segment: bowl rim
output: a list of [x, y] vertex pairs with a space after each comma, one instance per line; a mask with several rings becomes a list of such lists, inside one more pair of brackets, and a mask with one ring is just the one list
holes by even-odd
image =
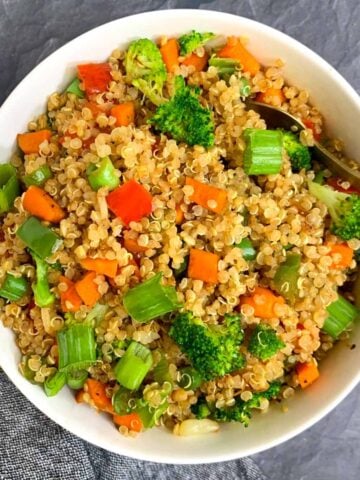
[[[282, 443], [300, 434], [323, 418], [339, 404], [357, 385], [360, 381], [360, 370], [336, 396], [317, 413], [312, 415], [308, 420], [284, 433], [277, 435], [273, 440], [261, 443], [256, 447], [243, 448], [238, 454], [234, 451], [227, 453], [219, 454], [215, 457], [200, 456], [181, 459], [173, 458], [168, 454], [161, 454], [161, 458], [156, 459], [153, 454], [138, 451], [132, 446], [123, 445], [120, 452], [112, 443], [96, 442], [95, 438], [86, 438], [84, 433], [79, 432], [69, 424], [65, 425], [61, 416], [52, 406], [49, 402], [40, 407], [32, 400], [33, 394], [27, 390], [18, 377], [13, 376], [5, 361], [1, 367], [11, 381], [34, 406], [49, 418], [63, 428], [85, 441], [114, 453], [141, 460], [171, 464], [202, 464], [234, 460], [265, 451]], [[207, 16], [216, 18], [221, 17], [235, 22], [239, 19], [259, 28], [281, 41], [285, 41], [293, 48], [301, 51], [307, 56], [313, 59], [322, 69], [326, 69], [331, 77], [346, 90], [352, 102], [356, 104], [360, 111], [360, 98], [354, 88], [340, 73], [318, 54], [297, 40], [277, 29], [252, 19], [238, 15], [214, 10], [200, 9], [167, 9], [155, 11], [147, 11], [119, 18], [105, 23], [86, 31], [63, 45], [46, 57], [25, 76], [11, 92], [0, 107], [0, 117], [5, 109], [16, 101], [17, 94], [32, 75], [50, 59], [65, 51], [75, 45], [80, 39], [84, 40], [88, 36], [93, 35], [107, 29], [109, 25], [118, 24], [139, 19], [160, 20], [170, 16], [185, 15], [190, 15], [197, 19]]]

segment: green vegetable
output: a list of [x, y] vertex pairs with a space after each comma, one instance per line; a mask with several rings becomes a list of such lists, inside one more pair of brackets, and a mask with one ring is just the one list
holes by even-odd
[[28, 364], [29, 360], [29, 356], [23, 356], [19, 365], [19, 370], [22, 376], [31, 383], [34, 385], [40, 383], [36, 381], [35, 380], [36, 371], [31, 370]]
[[283, 131], [283, 146], [288, 155], [290, 159], [292, 169], [294, 172], [298, 172], [303, 169], [308, 170], [312, 168], [311, 157], [309, 148], [302, 144], [299, 140], [298, 136], [292, 132], [288, 131]]
[[332, 222], [331, 229], [335, 234], [345, 240], [356, 238], [360, 239], [360, 196], [355, 194], [348, 194], [337, 191], [327, 186], [318, 184], [313, 182], [309, 182], [309, 190], [312, 195], [327, 206]]
[[210, 380], [216, 377], [221, 376], [239, 369], [243, 367], [245, 363], [245, 359], [239, 350], [244, 334], [241, 324], [241, 317], [238, 315], [226, 315], [222, 325], [214, 326], [208, 326], [202, 322], [199, 318], [194, 318], [190, 312], [185, 312], [177, 315], [169, 331], [169, 335], [178, 345], [183, 353], [186, 354], [193, 366], [199, 373], [204, 380]]
[[114, 373], [117, 380], [122, 386], [130, 390], [137, 390], [141, 384], [153, 364], [151, 352], [148, 348], [137, 342], [133, 341], [127, 349], [123, 357], [120, 359], [115, 367]]
[[84, 98], [84, 92], [80, 87], [80, 82], [78, 78], [75, 78], [69, 85], [66, 90], [67, 93], [71, 93], [80, 98]]
[[29, 217], [17, 230], [16, 234], [26, 245], [26, 246], [42, 259], [45, 259], [57, 250], [58, 250], [62, 243], [62, 241], [53, 230], [45, 226], [35, 217]]
[[200, 387], [200, 386], [203, 382], [203, 380], [199, 372], [192, 367], [186, 367], [182, 369], [179, 371], [180, 375], [179, 385], [186, 390], [195, 390]]
[[151, 40], [145, 38], [131, 42], [126, 53], [125, 62], [125, 68], [127, 76], [130, 82], [137, 88], [156, 105], [160, 105], [164, 101], [163, 94], [163, 87], [167, 77], [166, 68], [159, 49]]
[[319, 184], [322, 185], [325, 183], [325, 174], [324, 170], [319, 170], [315, 175], [313, 182], [314, 180], [314, 182]]
[[156, 407], [150, 406], [147, 402], [143, 400], [139, 400], [136, 405], [135, 412], [140, 416], [142, 423], [145, 428], [151, 428], [158, 424], [161, 417], [166, 411], [169, 405], [165, 398], [160, 405]]
[[10, 301], [17, 301], [21, 299], [28, 291], [29, 285], [25, 277], [17, 277], [9, 273], [6, 273], [5, 279], [0, 289], [0, 297], [4, 298]]
[[84, 385], [88, 377], [88, 372], [85, 370], [76, 370], [74, 371], [70, 371], [67, 376], [67, 385], [72, 389], [77, 390], [81, 389]]
[[182, 76], [175, 77], [175, 94], [171, 99], [158, 107], [154, 115], [149, 121], [155, 128], [163, 133], [170, 134], [177, 142], [184, 142], [190, 145], [200, 145], [204, 147], [211, 147], [214, 143], [214, 124], [211, 117], [211, 111], [207, 108], [203, 107], [199, 100], [199, 89], [187, 86]]
[[235, 243], [235, 247], [239, 248], [242, 250], [242, 254], [243, 258], [247, 261], [255, 260], [257, 253], [250, 239], [248, 238], [243, 238], [240, 243], [236, 244]]
[[164, 353], [162, 353], [160, 361], [156, 365], [153, 370], [154, 381], [160, 384], [167, 382], [172, 385], [173, 384], [173, 380], [171, 374], [170, 376], [169, 368], [169, 364]]
[[0, 165], [0, 214], [8, 212], [13, 206], [15, 200], [20, 194], [20, 187], [19, 182], [17, 178], [17, 172], [14, 166], [8, 163]]
[[281, 349], [285, 347], [285, 343], [278, 337], [275, 330], [271, 328], [268, 324], [260, 323], [255, 328], [249, 340], [248, 351], [254, 356], [262, 360], [266, 360], [270, 358], [274, 355]]
[[48, 179], [52, 178], [52, 173], [48, 165], [43, 165], [36, 170], [30, 174], [24, 176], [22, 179], [26, 186], [28, 187], [32, 185], [39, 186], [39, 187], [43, 185]]
[[178, 280], [182, 279], [185, 275], [187, 271], [188, 267], [189, 260], [189, 256], [186, 256], [178, 269], [174, 269], [174, 276], [176, 280]]
[[235, 405], [230, 407], [218, 408], [211, 412], [211, 418], [219, 422], [241, 422], [247, 427], [251, 418], [253, 408], [259, 408], [263, 399], [271, 400], [275, 398], [280, 394], [281, 386], [280, 382], [272, 382], [267, 390], [263, 392], [254, 393], [251, 399], [247, 401], [244, 401], [239, 398], [236, 399]]
[[191, 406], [191, 410], [197, 419], [201, 419], [208, 418], [212, 413], [212, 409], [211, 409], [206, 401], [204, 396], [200, 396], [198, 399], [197, 403]]
[[252, 128], [248, 128], [244, 130], [244, 135], [246, 146], [244, 153], [244, 170], [247, 175], [267, 175], [276, 174], [281, 171], [282, 163], [282, 133], [278, 130], [263, 130]]
[[57, 340], [59, 352], [59, 370], [67, 373], [86, 369], [96, 362], [96, 344], [94, 334], [94, 329], [86, 325], [78, 324], [74, 324], [67, 329], [61, 330], [57, 335]]
[[34, 261], [36, 265], [36, 282], [32, 286], [34, 294], [34, 299], [36, 305], [42, 308], [48, 307], [55, 302], [55, 295], [50, 291], [50, 287], [48, 281], [48, 269], [49, 267], [46, 261], [42, 259], [32, 252], [30, 252]]
[[190, 54], [198, 48], [202, 46], [206, 43], [211, 39], [215, 37], [215, 34], [210, 32], [201, 33], [194, 30], [193, 29], [190, 33], [180, 36], [178, 40], [180, 48], [180, 55], [183, 56]]
[[44, 389], [46, 396], [51, 397], [57, 395], [62, 388], [63, 388], [66, 383], [66, 374], [63, 372], [57, 371], [54, 375], [46, 379], [44, 383]]
[[298, 297], [299, 292], [298, 283], [299, 275], [299, 271], [301, 263], [301, 255], [294, 253], [288, 253], [284, 262], [278, 267], [274, 277], [274, 282], [275, 290], [281, 295], [288, 300], [292, 302]]
[[358, 318], [360, 314], [360, 310], [358, 309], [343, 297], [339, 295], [337, 300], [331, 303], [326, 309], [328, 313], [328, 317], [326, 319], [322, 328], [323, 331], [331, 336], [336, 339], [345, 330]]
[[248, 97], [251, 93], [251, 85], [249, 81], [246, 77], [242, 77], [240, 80], [240, 97], [244, 98]]
[[89, 183], [92, 189], [95, 191], [99, 190], [102, 187], [106, 187], [110, 190], [112, 190], [118, 186], [120, 182], [119, 178], [116, 174], [116, 170], [111, 161], [109, 157], [105, 157], [101, 159], [99, 166], [95, 166], [94, 164], [90, 164], [87, 170], [87, 174]]
[[131, 412], [136, 406], [136, 400], [134, 397], [134, 393], [124, 388], [120, 387], [113, 396], [112, 401], [113, 406], [115, 411], [118, 415], [125, 415]]
[[171, 286], [165, 286], [161, 284], [162, 277], [162, 273], [158, 273], [158, 274], [130, 289], [126, 293], [123, 298], [123, 303], [126, 311], [133, 319], [141, 323], [146, 323], [155, 318], [159, 317], [176, 310], [181, 307], [181, 303], [178, 301], [176, 289]]
[[91, 310], [87, 315], [83, 323], [94, 328], [96, 326], [103, 320], [108, 310], [109, 310], [109, 306], [98, 303], [91, 309]]
[[220, 58], [213, 55], [209, 60], [209, 66], [214, 66], [217, 70], [218, 76], [223, 79], [228, 80], [232, 74], [241, 68], [239, 61], [234, 59], [226, 58]]

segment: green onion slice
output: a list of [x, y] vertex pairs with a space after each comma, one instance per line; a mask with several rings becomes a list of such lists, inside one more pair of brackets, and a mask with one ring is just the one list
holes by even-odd
[[17, 172], [14, 166], [10, 164], [6, 163], [0, 165], [0, 214], [8, 212], [13, 206], [15, 200], [20, 194], [20, 187], [19, 182], [17, 176]]
[[57, 337], [59, 353], [59, 371], [63, 371], [68, 374], [70, 372], [82, 370], [89, 368], [92, 364], [96, 362], [96, 344], [94, 336], [94, 329], [89, 326], [81, 324], [75, 324], [64, 330], [58, 332]]
[[21, 299], [28, 291], [29, 287], [28, 281], [23, 277], [17, 277], [9, 273], [7, 273], [4, 281], [0, 289], [0, 296], [10, 301], [17, 301]]
[[67, 93], [71, 93], [75, 95], [80, 98], [84, 98], [84, 91], [80, 89], [80, 82], [78, 78], [76, 77], [69, 85], [66, 90]]
[[123, 303], [126, 311], [133, 319], [141, 323], [145, 323], [151, 320], [181, 308], [181, 303], [178, 301], [176, 289], [171, 286], [165, 286], [161, 284], [162, 273], [159, 273], [144, 282], [129, 290], [127, 292], [123, 298]]
[[48, 165], [43, 165], [36, 170], [30, 174], [24, 176], [22, 179], [26, 186], [28, 187], [32, 185], [38, 186], [42, 186], [45, 182], [53, 176], [51, 171]]
[[129, 346], [121, 359], [120, 359], [115, 367], [114, 373], [117, 380], [122, 386], [130, 390], [137, 390], [140, 386], [145, 377], [151, 368], [153, 362], [151, 352], [148, 348], [137, 342], [133, 341]]
[[209, 66], [212, 66], [216, 68], [218, 73], [218, 76], [223, 79], [228, 80], [231, 75], [237, 70], [241, 68], [241, 66], [238, 60], [229, 58], [219, 58], [214, 55], [210, 58], [209, 62]]
[[140, 417], [144, 427], [147, 428], [151, 428], [158, 424], [161, 417], [166, 411], [169, 405], [167, 400], [165, 398], [162, 403], [156, 408], [149, 406], [144, 400], [139, 400], [136, 407], [135, 411]]
[[245, 260], [248, 261], [254, 260], [256, 257], [257, 253], [250, 239], [248, 238], [243, 238], [240, 243], [234, 245], [237, 247], [241, 249], [242, 251], [242, 255]]
[[85, 370], [76, 370], [72, 371], [69, 371], [68, 375], [67, 376], [67, 385], [72, 389], [77, 390], [81, 389], [84, 385], [88, 377], [88, 372]]
[[42, 259], [45, 259], [61, 247], [62, 241], [58, 235], [51, 229], [45, 226], [35, 217], [29, 217], [17, 230], [16, 234], [26, 245], [26, 246]]
[[84, 321], [84, 324], [94, 327], [98, 325], [104, 318], [106, 314], [109, 309], [109, 306], [98, 303], [91, 309], [91, 310], [87, 315]]
[[49, 397], [51, 397], [57, 395], [62, 388], [63, 388], [66, 383], [66, 374], [63, 372], [57, 371], [54, 375], [46, 379], [44, 385], [45, 394]]
[[131, 412], [136, 406], [136, 400], [134, 397], [134, 393], [124, 388], [120, 387], [114, 395], [113, 394], [112, 402], [115, 412], [119, 415], [125, 415]]
[[328, 317], [326, 319], [322, 328], [323, 331], [331, 336], [335, 339], [345, 330], [358, 318], [360, 314], [360, 310], [358, 309], [343, 297], [339, 295], [337, 300], [330, 304], [326, 309], [328, 313]]
[[283, 149], [282, 144], [282, 133], [278, 130], [264, 130], [252, 128], [249, 128], [244, 130], [244, 135], [246, 146], [244, 153], [244, 170], [247, 175], [267, 175], [276, 174], [280, 172], [282, 165], [282, 153]]
[[277, 292], [285, 298], [290, 301], [294, 301], [298, 296], [299, 291], [298, 287], [299, 271], [301, 263], [301, 255], [296, 253], [288, 253], [285, 261], [278, 268], [275, 274], [274, 279], [274, 285]]
[[55, 302], [55, 296], [50, 290], [50, 286], [48, 280], [48, 270], [49, 266], [46, 261], [42, 259], [32, 252], [30, 252], [36, 264], [36, 282], [32, 286], [33, 291], [34, 295], [35, 304], [40, 307], [43, 308], [49, 307], [51, 305]]
[[246, 77], [242, 77], [240, 80], [240, 97], [244, 98], [248, 97], [251, 93], [251, 86], [250, 82]]
[[116, 170], [109, 157], [105, 157], [101, 159], [101, 160], [99, 165], [90, 164], [87, 170], [87, 174], [89, 183], [92, 189], [96, 191], [102, 187], [106, 187], [110, 190], [115, 189], [120, 183], [120, 179], [116, 174]]

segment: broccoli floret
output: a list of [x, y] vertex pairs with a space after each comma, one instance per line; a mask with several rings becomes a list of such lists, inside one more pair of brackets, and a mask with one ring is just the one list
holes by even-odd
[[170, 337], [177, 343], [183, 353], [186, 354], [195, 369], [197, 370], [204, 380], [210, 380], [216, 377], [221, 376], [234, 371], [243, 367], [245, 363], [245, 359], [239, 350], [239, 346], [243, 340], [244, 334], [241, 324], [241, 317], [238, 315], [229, 315], [225, 316], [223, 324], [218, 326], [207, 326], [199, 318], [194, 318], [192, 314], [188, 312], [178, 314], [169, 332]]
[[268, 325], [264, 323], [257, 325], [255, 329], [251, 335], [249, 342], [248, 347], [249, 352], [256, 357], [262, 360], [266, 360], [276, 354], [279, 350], [285, 346], [284, 342], [280, 339], [278, 337], [275, 330]]
[[149, 121], [156, 129], [169, 134], [177, 141], [181, 141], [185, 142], [189, 145], [201, 145], [208, 148], [214, 144], [214, 126], [209, 109], [202, 106], [198, 98], [199, 90], [186, 86], [183, 76], [177, 76], [175, 79], [175, 94], [170, 100], [158, 107], [154, 115]]
[[293, 133], [289, 131], [283, 131], [283, 146], [290, 158], [291, 166], [293, 171], [298, 172], [303, 169], [308, 170], [311, 168], [311, 157], [309, 149], [299, 141], [298, 136]]
[[279, 395], [281, 387], [281, 382], [272, 382], [267, 390], [263, 392], [254, 393], [251, 399], [247, 401], [244, 401], [239, 398], [237, 398], [234, 405], [230, 407], [218, 408], [212, 408], [211, 405], [207, 404], [204, 397], [199, 397], [198, 402], [191, 407], [192, 413], [199, 419], [209, 417], [219, 422], [241, 422], [247, 427], [251, 418], [251, 413], [252, 409], [260, 407], [261, 401], [263, 398], [270, 400], [275, 398]]
[[160, 105], [165, 100], [162, 95], [163, 87], [167, 77], [166, 68], [159, 49], [151, 40], [145, 38], [131, 42], [126, 53], [125, 62], [125, 68], [128, 80], [156, 105]]
[[214, 37], [214, 33], [209, 32], [203, 33], [197, 32], [194, 30], [189, 33], [182, 35], [178, 40], [180, 48], [180, 54], [183, 56], [188, 55], [201, 46], [203, 46], [206, 42]]
[[327, 186], [318, 184], [314, 182], [309, 182], [309, 190], [311, 194], [326, 205], [332, 220], [331, 228], [333, 233], [345, 240], [349, 240], [355, 238], [360, 239], [360, 196], [355, 194], [348, 194], [337, 191]]

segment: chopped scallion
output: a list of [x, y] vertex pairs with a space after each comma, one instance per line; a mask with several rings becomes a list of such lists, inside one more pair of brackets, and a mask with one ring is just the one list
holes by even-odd
[[153, 364], [151, 352], [148, 348], [137, 342], [133, 341], [127, 349], [123, 357], [118, 362], [114, 371], [117, 381], [124, 387], [130, 390], [137, 390], [141, 384]]
[[51, 229], [45, 226], [35, 217], [29, 217], [17, 230], [16, 234], [26, 245], [26, 246], [42, 259], [45, 259], [57, 250], [58, 250], [62, 243], [62, 241], [56, 233]]
[[294, 301], [298, 296], [299, 291], [298, 287], [299, 271], [301, 263], [301, 255], [294, 253], [288, 253], [284, 262], [278, 267], [274, 277], [274, 285], [277, 292], [285, 298], [290, 301]]
[[36, 282], [33, 283], [32, 287], [34, 294], [34, 299], [36, 305], [42, 308], [48, 307], [55, 302], [55, 296], [50, 290], [50, 286], [48, 280], [48, 270], [49, 266], [46, 261], [42, 259], [32, 252], [30, 252], [36, 264]]
[[7, 273], [4, 281], [0, 289], [0, 297], [4, 298], [10, 301], [17, 301], [21, 299], [27, 292], [29, 287], [27, 280], [23, 277], [17, 277], [9, 273]]
[[326, 319], [322, 328], [323, 331], [331, 336], [336, 339], [345, 330], [358, 318], [360, 314], [360, 310], [358, 309], [343, 297], [339, 295], [337, 300], [331, 303], [326, 309], [328, 313], [328, 317]]
[[114, 189], [120, 184], [119, 176], [116, 175], [116, 170], [109, 157], [103, 157], [98, 166], [90, 164], [87, 170], [87, 174], [89, 183], [92, 189], [96, 191], [102, 187], [106, 187], [110, 190]]
[[57, 337], [59, 353], [59, 371], [63, 371], [67, 373], [86, 369], [94, 363], [96, 362], [96, 345], [94, 335], [94, 329], [86, 325], [79, 324], [75, 324], [64, 330], [58, 332]]
[[169, 405], [168, 401], [164, 398], [163, 401], [157, 408], [152, 407], [143, 400], [139, 400], [136, 407], [135, 412], [140, 416], [142, 423], [145, 428], [151, 428], [158, 424], [161, 417], [166, 411]]
[[127, 292], [123, 298], [123, 304], [128, 314], [135, 320], [141, 323], [146, 323], [153, 319], [174, 311], [181, 307], [181, 303], [178, 301], [176, 289], [171, 286], [165, 286], [161, 284], [162, 273], [159, 273], [144, 282], [129, 290]]
[[49, 397], [57, 395], [62, 388], [63, 388], [66, 383], [66, 374], [63, 372], [57, 371], [54, 375], [50, 377], [45, 380], [44, 385], [45, 394]]
[[0, 165], [0, 214], [8, 212], [12, 207], [14, 203], [15, 198], [20, 195], [20, 187], [19, 182], [17, 176], [17, 172], [14, 166], [10, 164], [6, 163]]
[[267, 175], [276, 174], [280, 172], [282, 164], [282, 133], [278, 130], [264, 130], [252, 128], [249, 128], [244, 131], [244, 135], [246, 146], [244, 153], [244, 170], [247, 175]]
[[235, 59], [227, 58], [223, 58], [212, 56], [209, 61], [209, 66], [212, 66], [216, 68], [218, 73], [218, 76], [223, 79], [228, 80], [229, 78], [236, 70], [241, 68], [239, 61]]
[[94, 327], [98, 325], [104, 318], [110, 306], [97, 303], [91, 310], [87, 315], [84, 321], [84, 324]]
[[119, 415], [125, 415], [129, 413], [134, 409], [136, 405], [136, 401], [134, 397], [134, 393], [124, 388], [120, 387], [114, 395], [113, 394], [112, 402], [115, 412]]
[[234, 245], [237, 247], [241, 249], [242, 251], [242, 255], [245, 260], [248, 261], [254, 260], [256, 257], [257, 253], [250, 239], [248, 238], [243, 238], [240, 243]]
[[22, 179], [26, 186], [28, 187], [32, 185], [38, 186], [42, 186], [45, 182], [53, 176], [51, 171], [48, 165], [43, 165], [36, 170], [30, 174], [24, 176]]
[[75, 371], [70, 371], [67, 376], [67, 385], [72, 389], [77, 390], [81, 389], [84, 385], [88, 377], [88, 372], [85, 370], [73, 370]]
[[249, 81], [246, 77], [242, 77], [240, 80], [240, 97], [244, 98], [248, 97], [251, 93], [251, 85]]
[[66, 90], [67, 93], [71, 93], [75, 95], [80, 98], [84, 98], [84, 91], [80, 89], [80, 82], [78, 78], [76, 77], [69, 85]]

